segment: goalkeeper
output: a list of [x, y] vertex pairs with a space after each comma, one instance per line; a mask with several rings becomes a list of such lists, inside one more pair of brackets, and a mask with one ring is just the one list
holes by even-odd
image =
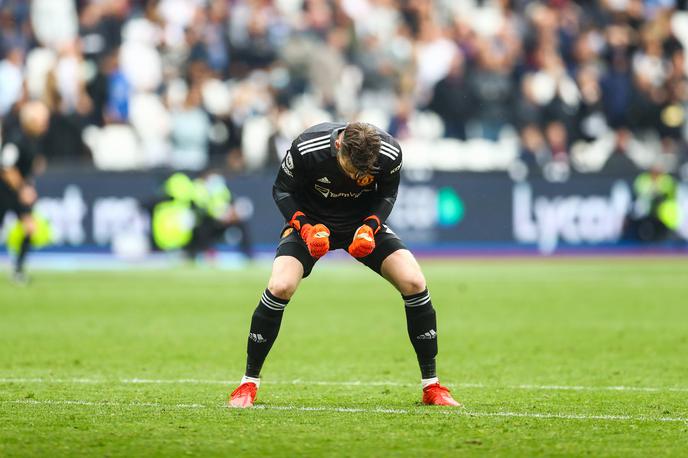
[[307, 129], [294, 141], [282, 162], [273, 189], [273, 197], [287, 223], [283, 228], [270, 279], [253, 315], [248, 338], [246, 371], [240, 386], [230, 394], [230, 407], [249, 407], [253, 405], [260, 382], [261, 368], [278, 334], [284, 311], [301, 280], [309, 275], [316, 262], [330, 250], [345, 249], [355, 258], [386, 279], [400, 292], [405, 306], [408, 334], [416, 354], [420, 368], [424, 404], [459, 406], [444, 386], [440, 385], [436, 373], [437, 335], [436, 316], [424, 277], [416, 260], [400, 239], [384, 224], [394, 205], [399, 184], [402, 155], [399, 145], [389, 134], [369, 124], [322, 123]]

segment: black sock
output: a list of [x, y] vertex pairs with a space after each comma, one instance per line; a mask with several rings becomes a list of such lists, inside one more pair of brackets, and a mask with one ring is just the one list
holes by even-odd
[[264, 292], [258, 305], [254, 312], [251, 323], [247, 347], [247, 356], [246, 371], [245, 375], [249, 377], [258, 378], [264, 362], [272, 346], [278, 335], [284, 310], [289, 300], [278, 298], [270, 293], [267, 288]]
[[23, 273], [24, 264], [27, 254], [30, 248], [31, 242], [31, 238], [28, 234], [24, 236], [20, 248], [16, 258], [15, 268], [15, 272], [19, 273]]
[[438, 352], [436, 314], [427, 288], [424, 292], [406, 296], [402, 296], [404, 300], [406, 314], [408, 334], [417, 356], [421, 372], [422, 379], [426, 379], [436, 377], [436, 367], [435, 358]]

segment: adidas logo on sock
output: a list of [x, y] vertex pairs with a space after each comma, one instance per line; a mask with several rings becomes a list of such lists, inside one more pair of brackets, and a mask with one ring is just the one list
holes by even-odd
[[249, 339], [257, 343], [262, 343], [267, 342], [267, 338], [266, 340], [261, 334], [253, 333], [249, 333]]
[[431, 330], [420, 335], [415, 338], [418, 340], [425, 340], [436, 339], [437, 335], [436, 331], [432, 329]]

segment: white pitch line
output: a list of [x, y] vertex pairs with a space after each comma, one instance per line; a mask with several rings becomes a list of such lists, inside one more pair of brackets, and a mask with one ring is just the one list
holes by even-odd
[[75, 400], [46, 400], [24, 399], [18, 400], [1, 400], [0, 404], [12, 404], [35, 405], [68, 405], [91, 406], [108, 407], [106, 406], [119, 407], [145, 407], [164, 408], [187, 409], [198, 409], [207, 408], [208, 406], [201, 404], [165, 404], [149, 402], [126, 402], [124, 403], [116, 401], [97, 401]]
[[[239, 380], [182, 379], [153, 379], [135, 378], [113, 379], [81, 378], [36, 378], [0, 378], [0, 383], [11, 384], [17, 383], [90, 384], [118, 383], [125, 384], [187, 384], [210, 385], [231, 385], [239, 383]], [[647, 387], [625, 386], [592, 386], [570, 385], [539, 385], [535, 384], [497, 385], [477, 383], [458, 383], [454, 384], [450, 383], [446, 386], [457, 388], [494, 389], [560, 391], [607, 391], [650, 392], [688, 392], [688, 387]], [[382, 386], [405, 387], [415, 387], [420, 385], [413, 383], [390, 381], [317, 381], [296, 379], [291, 381], [263, 380], [264, 384], [292, 385], [341, 386], [350, 386], [373, 387]]]
[[[314, 406], [272, 406], [263, 404], [255, 406], [254, 410], [265, 410], [311, 412], [351, 413], [378, 414], [421, 415], [431, 415], [435, 414], [465, 417], [494, 417], [573, 420], [592, 421], [625, 421], [675, 423], [688, 423], [688, 417], [651, 417], [643, 415], [598, 415], [578, 414], [500, 411], [496, 412], [484, 412], [468, 411], [463, 409], [449, 410], [435, 410], [431, 407], [414, 410], [381, 408], [357, 408]], [[50, 400], [21, 399], [17, 400], [0, 400], [0, 404], [30, 405], [34, 406], [45, 405], [72, 405], [79, 406], [112, 407], [156, 408], [171, 410], [204, 409], [226, 409], [225, 405], [183, 404], [166, 404], [150, 402], [89, 401], [83, 400]], [[249, 412], [251, 409], [241, 411]]]

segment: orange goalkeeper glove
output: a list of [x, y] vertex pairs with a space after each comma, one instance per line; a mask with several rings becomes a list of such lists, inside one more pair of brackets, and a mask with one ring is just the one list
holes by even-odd
[[310, 220], [302, 211], [296, 211], [289, 222], [289, 225], [297, 231], [306, 244], [310, 254], [313, 258], [317, 259], [325, 255], [329, 250], [329, 241], [330, 231], [325, 225], [321, 224], [312, 225]]
[[316, 225], [306, 224], [301, 227], [300, 234], [307, 246], [310, 254], [313, 258], [317, 259], [325, 255], [329, 250], [329, 241], [330, 231], [324, 224], [314, 224]]
[[354, 257], [359, 258], [367, 256], [375, 249], [375, 241], [374, 236], [381, 226], [378, 218], [374, 215], [369, 217], [365, 220], [363, 225], [358, 228], [354, 235], [352, 242], [348, 248], [348, 252]]

